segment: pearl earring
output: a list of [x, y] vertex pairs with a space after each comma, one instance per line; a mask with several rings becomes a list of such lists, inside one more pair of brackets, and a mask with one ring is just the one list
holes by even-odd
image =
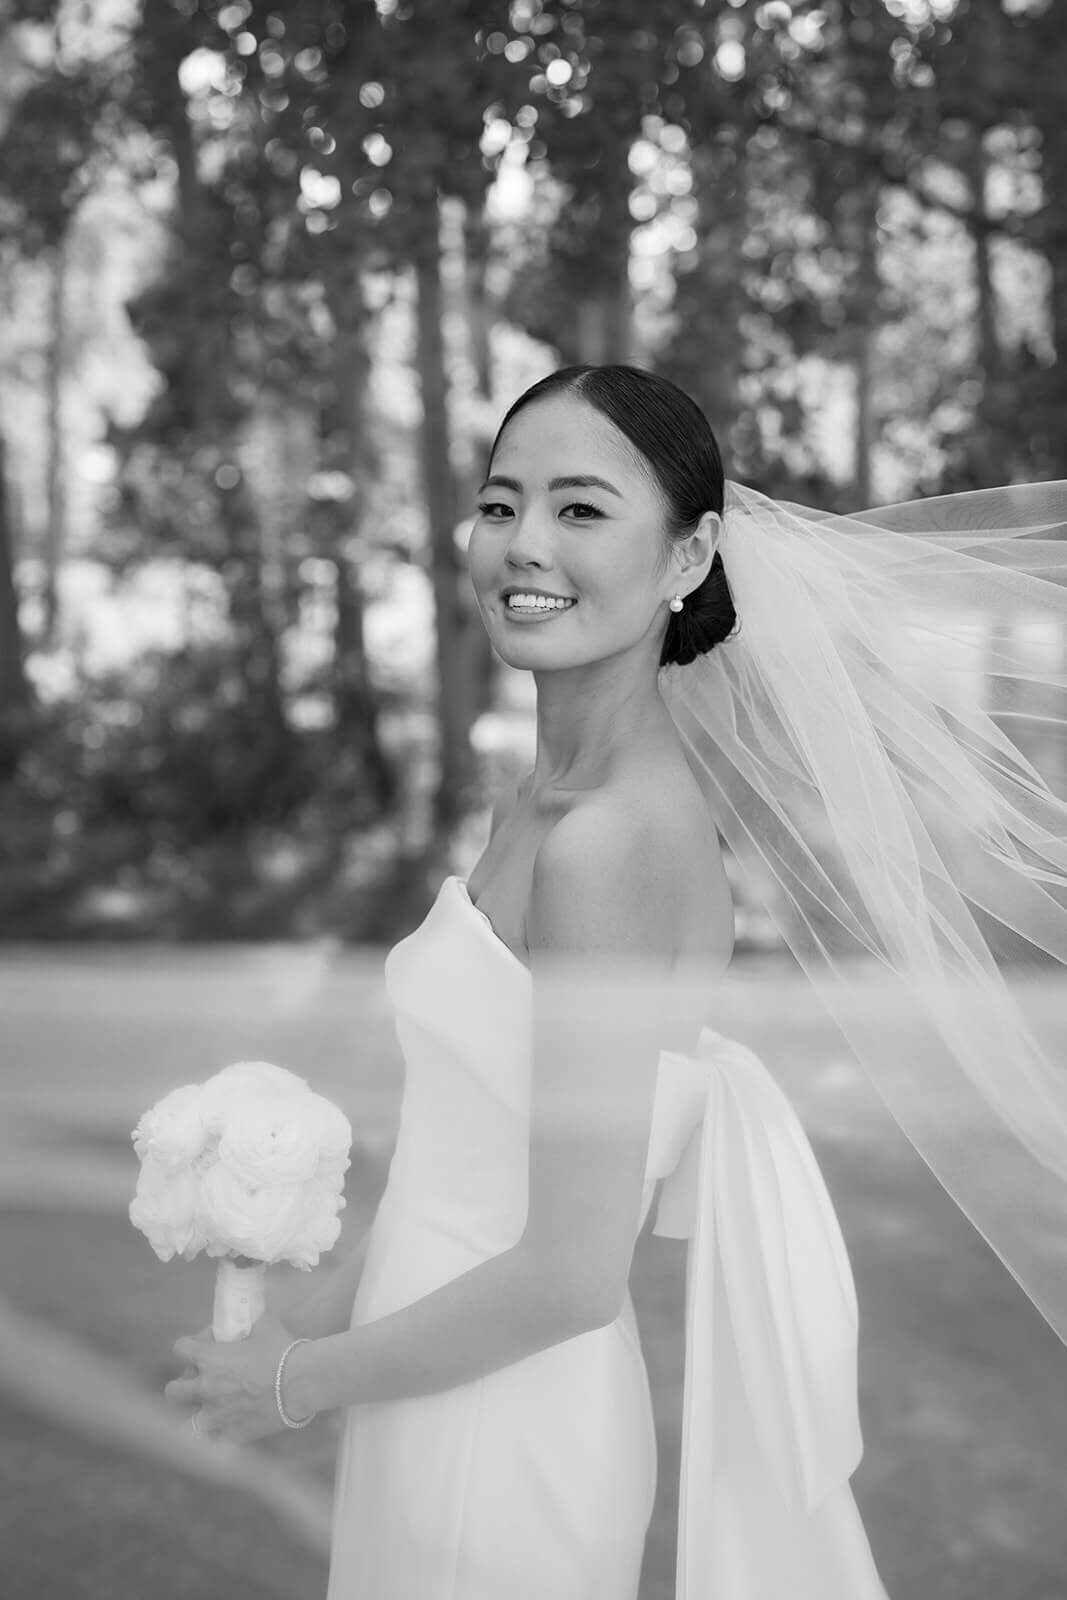
[[676, 594], [669, 603], [669, 609], [676, 614], [683, 610], [683, 602], [680, 596]]

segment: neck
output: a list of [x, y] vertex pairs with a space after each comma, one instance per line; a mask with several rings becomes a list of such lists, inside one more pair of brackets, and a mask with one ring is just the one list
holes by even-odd
[[673, 722], [646, 661], [627, 662], [615, 658], [568, 670], [534, 673], [537, 693], [536, 760], [529, 781], [533, 789], [590, 789], [598, 786], [627, 760], [632, 761], [635, 750], [654, 742], [673, 729]]

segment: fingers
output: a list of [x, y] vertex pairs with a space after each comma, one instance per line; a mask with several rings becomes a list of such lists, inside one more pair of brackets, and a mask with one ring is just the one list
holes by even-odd
[[202, 1380], [198, 1377], [181, 1377], [170, 1380], [164, 1387], [163, 1393], [168, 1402], [178, 1405], [199, 1405], [204, 1399]]
[[[198, 1350], [195, 1357], [187, 1363], [181, 1376], [188, 1378], [197, 1376], [199, 1369], [199, 1361], [202, 1353]], [[199, 1343], [214, 1343], [211, 1324], [192, 1337]]]
[[172, 1346], [173, 1353], [180, 1358], [186, 1358], [198, 1362], [206, 1353], [217, 1349], [217, 1343], [214, 1337], [212, 1324], [208, 1324], [195, 1335], [179, 1337]]
[[253, 1439], [261, 1437], [263, 1430], [236, 1418], [228, 1419], [223, 1412], [202, 1410], [192, 1413], [190, 1421], [194, 1423], [193, 1432], [202, 1440], [209, 1442], [216, 1455], [239, 1449]]

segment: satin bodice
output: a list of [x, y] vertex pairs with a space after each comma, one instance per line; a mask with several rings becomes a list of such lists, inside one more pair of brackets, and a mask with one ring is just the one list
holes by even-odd
[[[530, 1091], [529, 1029], [526, 1025], [531, 996], [531, 972], [496, 934], [488, 917], [473, 904], [461, 877], [446, 877], [425, 921], [386, 955], [385, 977], [406, 1069], [399, 1135], [389, 1183], [407, 1213], [468, 1239], [473, 1231], [488, 1249], [501, 1250], [518, 1239], [526, 1220]], [[703, 1072], [680, 1057], [669, 1066], [658, 1089], [640, 1222], [646, 1219], [657, 1179], [670, 1172], [703, 1114]]]

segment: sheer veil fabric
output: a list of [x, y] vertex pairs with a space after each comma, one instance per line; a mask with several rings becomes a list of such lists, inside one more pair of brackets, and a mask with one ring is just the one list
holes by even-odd
[[[1067, 1339], [1067, 1064], [1052, 1059], [1022, 1015], [988, 943], [1018, 935], [1027, 958], [1067, 963], [1067, 807], [1011, 736], [1039, 739], [1067, 774], [1067, 481], [981, 490], [840, 515], [778, 500], [728, 480], [720, 550], [739, 625], [730, 638], [688, 664], [662, 667], [659, 683], [715, 820], [788, 946], [907, 1137], [1065, 1343]], [[859, 1005], [849, 981], [857, 960], [889, 987], [890, 1014], [909, 1029], [907, 1048]]]

